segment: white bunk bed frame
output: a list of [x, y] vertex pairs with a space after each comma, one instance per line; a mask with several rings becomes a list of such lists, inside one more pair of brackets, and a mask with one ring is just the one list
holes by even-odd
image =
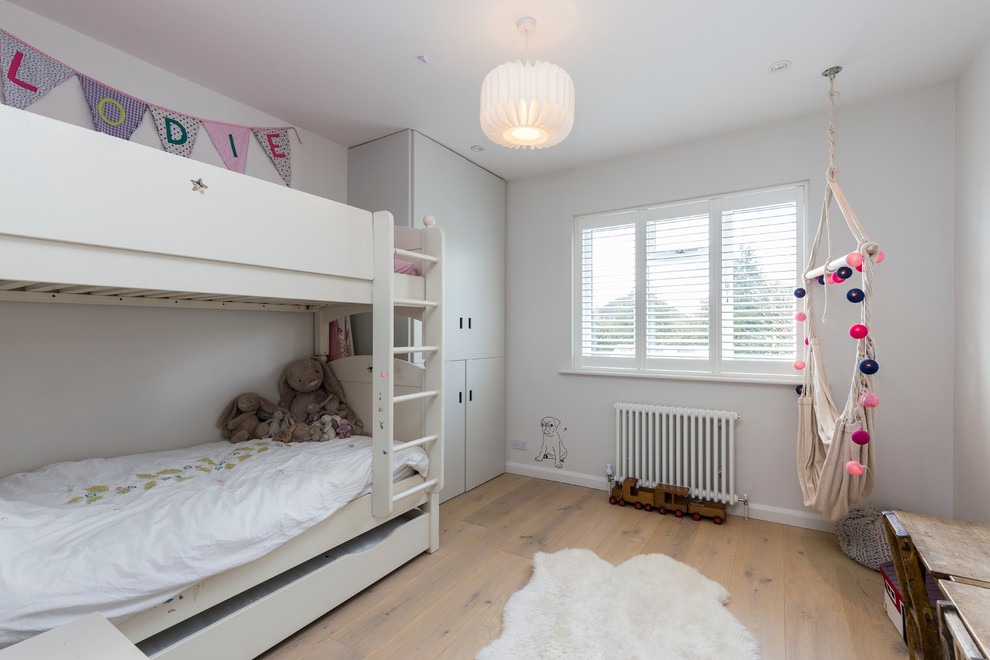
[[[334, 370], [373, 441], [373, 491], [262, 558], [196, 584], [171, 601], [119, 622], [118, 629], [153, 658], [213, 658], [221, 647], [226, 657], [254, 657], [424, 551], [435, 552], [439, 545], [439, 493], [443, 485], [442, 231], [432, 226], [421, 230], [394, 227], [390, 212], [372, 213], [26, 112], [0, 105], [0, 141], [6, 154], [0, 161], [0, 300], [313, 312], [316, 354], [326, 356], [329, 350], [328, 322], [359, 311], [374, 311], [373, 354], [334, 361]], [[392, 483], [392, 454], [400, 448], [422, 445], [429, 457], [429, 474]], [[394, 347], [393, 314], [397, 312], [423, 321], [423, 346]], [[420, 262], [423, 277], [393, 274], [393, 256]], [[425, 367], [395, 360], [395, 354], [423, 354]], [[209, 186], [203, 193], [193, 190], [194, 179]]]

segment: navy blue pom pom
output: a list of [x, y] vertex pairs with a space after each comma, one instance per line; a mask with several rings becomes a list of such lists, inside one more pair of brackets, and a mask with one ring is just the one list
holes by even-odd
[[875, 360], [869, 359], [862, 360], [859, 365], [859, 368], [862, 373], [869, 375], [875, 374], [879, 369], [879, 364]]

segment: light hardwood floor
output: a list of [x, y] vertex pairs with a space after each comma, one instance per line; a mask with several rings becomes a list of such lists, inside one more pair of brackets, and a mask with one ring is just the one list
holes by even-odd
[[830, 534], [730, 515], [721, 527], [703, 519], [699, 522], [608, 505], [606, 492], [509, 474], [505, 474], [441, 505], [441, 549], [417, 558], [261, 656], [265, 660], [468, 659], [500, 634], [502, 606], [511, 594], [524, 586], [530, 577], [532, 554], [574, 547], [588, 548], [616, 565], [640, 553], [663, 553], [690, 565], [727, 588], [733, 596], [728, 608], [759, 639], [766, 660], [884, 659], [907, 657], [906, 647], [882, 609], [882, 577], [845, 556]]

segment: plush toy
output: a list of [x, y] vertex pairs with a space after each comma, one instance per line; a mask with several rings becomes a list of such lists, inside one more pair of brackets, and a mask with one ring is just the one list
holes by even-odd
[[334, 419], [332, 416], [324, 414], [320, 418], [319, 422], [321, 433], [321, 441], [327, 441], [336, 438], [337, 434], [333, 426]]
[[218, 425], [221, 429], [221, 436], [233, 443], [264, 437], [268, 434], [269, 421], [278, 408], [274, 403], [252, 392], [248, 392], [235, 397], [225, 408], [218, 421]]
[[[363, 424], [346, 403], [342, 387], [334, 375], [329, 365], [322, 359], [314, 357], [300, 359], [289, 364], [284, 370], [279, 383], [279, 406], [288, 410], [290, 415], [298, 424], [315, 425], [319, 428], [319, 421], [323, 415], [338, 416], [350, 424], [354, 433], [360, 434], [363, 429]], [[334, 421], [335, 429], [339, 427], [339, 422]]]
[[322, 441], [322, 433], [319, 425], [293, 424], [283, 429], [273, 436], [273, 440], [286, 443], [297, 442], [317, 442]]
[[280, 408], [274, 411], [268, 423], [267, 431], [264, 437], [274, 437], [279, 431], [292, 425], [293, 421], [288, 412]]

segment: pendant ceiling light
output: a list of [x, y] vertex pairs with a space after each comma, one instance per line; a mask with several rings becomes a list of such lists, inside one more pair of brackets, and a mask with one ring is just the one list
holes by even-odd
[[538, 149], [553, 146], [565, 139], [572, 129], [574, 117], [574, 85], [566, 71], [551, 63], [538, 60], [531, 64], [528, 58], [528, 36], [536, 27], [535, 19], [526, 16], [516, 23], [520, 33], [526, 37], [526, 61], [507, 62], [491, 70], [485, 78], [481, 90], [480, 122], [485, 135], [492, 141], [505, 147]]

